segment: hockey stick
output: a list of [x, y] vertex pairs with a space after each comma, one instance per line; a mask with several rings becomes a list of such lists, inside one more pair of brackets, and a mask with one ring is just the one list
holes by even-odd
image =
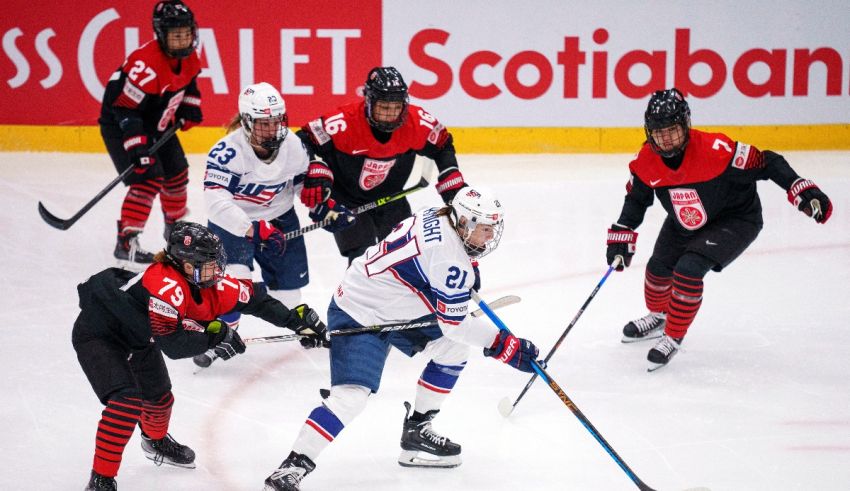
[[[423, 176], [417, 184], [392, 195], [380, 198], [377, 200], [354, 208], [351, 212], [356, 215], [400, 199], [428, 186], [428, 182]], [[300, 236], [304, 234], [319, 228], [324, 227], [332, 223], [337, 218], [327, 218], [323, 220], [304, 227], [298, 230], [291, 231], [284, 234], [285, 240], [289, 240]]]
[[[567, 335], [588, 306], [614, 269], [619, 266], [621, 256], [617, 256], [612, 264], [586, 300], [570, 323], [545, 358], [543, 365], [546, 366]], [[536, 372], [531, 378], [514, 402], [511, 404], [510, 399], [505, 397], [498, 403], [498, 408], [503, 417], [509, 417], [516, 406], [526, 393], [537, 378]]]
[[[433, 326], [438, 324], [436, 320], [412, 323], [366, 326], [366, 327], [332, 331], [328, 332], [328, 340], [332, 336], [360, 334], [369, 332], [376, 333], [413, 329]], [[281, 335], [250, 338], [243, 339], [244, 344], [253, 344], [285, 342], [301, 339], [303, 336], [296, 334], [291, 334], [287, 335]], [[521, 302], [520, 296], [511, 295], [501, 297], [491, 303], [491, 308], [496, 309]], [[210, 366], [219, 357], [212, 352], [210, 364], [205, 367], [200, 367], [194, 372], [195, 374]], [[485, 314], [479, 309], [469, 314], [475, 317], [479, 317]]]
[[[41, 217], [48, 225], [61, 230], [67, 230], [125, 178], [136, 169], [136, 166], [131, 165], [122, 172], [74, 215], [67, 219], [62, 219], [57, 217], [48, 211], [41, 201], [38, 202], [38, 210]], [[153, 154], [167, 142], [182, 126], [184, 120], [180, 120], [177, 125], [173, 126], [163, 133], [159, 139], [149, 148], [149, 153]]]
[[[352, 335], [366, 333], [380, 333], [429, 327], [437, 325], [438, 321], [435, 319], [411, 323], [381, 325], [377, 325], [337, 330], [328, 332], [328, 336], [339, 336]], [[520, 296], [509, 295], [498, 299], [492, 302], [491, 308], [496, 309], [521, 302]], [[479, 317], [485, 314], [480, 308], [469, 314], [474, 317]]]
[[[651, 487], [644, 483], [628, 466], [575, 404], [537, 361], [532, 360], [531, 364], [534, 370], [549, 386], [568, 408], [579, 420], [583, 425], [602, 446], [621, 468], [637, 486], [642, 491], [655, 491]], [[484, 312], [499, 329], [510, 333], [510, 331], [504, 323], [473, 289], [472, 297]]]

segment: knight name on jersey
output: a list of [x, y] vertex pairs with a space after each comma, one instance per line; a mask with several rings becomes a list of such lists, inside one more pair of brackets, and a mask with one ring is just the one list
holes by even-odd
[[437, 214], [438, 208], [432, 208], [425, 211], [423, 215], [423, 235], [425, 238], [425, 242], [442, 241], [442, 234], [439, 217]]

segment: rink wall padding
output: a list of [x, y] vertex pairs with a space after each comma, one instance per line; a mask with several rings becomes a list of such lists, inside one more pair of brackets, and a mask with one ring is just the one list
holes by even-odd
[[[475, 128], [450, 128], [455, 140], [455, 145], [459, 153], [474, 154], [555, 153], [635, 153], [644, 140], [643, 128], [531, 128], [527, 127]], [[699, 126], [701, 130], [725, 133], [733, 139], [751, 144], [763, 149], [786, 150], [850, 150], [850, 124], [826, 125], [728, 126]], [[0, 151], [24, 151], [106, 153], [97, 126], [68, 126], [0, 125]], [[194, 127], [190, 131], [177, 133], [187, 153], [207, 153], [212, 145], [226, 133], [222, 127]]]

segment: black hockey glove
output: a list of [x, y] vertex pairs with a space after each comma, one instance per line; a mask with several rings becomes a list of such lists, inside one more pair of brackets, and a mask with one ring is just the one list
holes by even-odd
[[203, 118], [201, 108], [201, 96], [186, 95], [176, 112], [175, 117], [177, 121], [183, 120], [181, 130], [186, 131], [202, 122]]
[[356, 217], [352, 212], [342, 205], [331, 199], [319, 204], [312, 210], [308, 214], [311, 219], [315, 222], [319, 222], [331, 218], [331, 222], [322, 228], [328, 231], [334, 233], [341, 231], [355, 224]]
[[213, 348], [217, 356], [223, 360], [227, 360], [239, 354], [244, 353], [246, 349], [245, 345], [237, 331], [227, 326], [223, 326], [222, 331], [224, 334], [223, 338]]
[[318, 160], [310, 162], [304, 181], [300, 198], [303, 204], [309, 208], [313, 208], [317, 205], [327, 200], [330, 196], [334, 178], [332, 171], [324, 162]]
[[290, 310], [291, 316], [287, 326], [298, 334], [304, 336], [300, 341], [301, 345], [306, 349], [321, 347], [329, 347], [330, 343], [327, 339], [327, 330], [326, 326], [320, 319], [317, 313], [306, 304], [301, 304]]
[[481, 285], [479, 266], [478, 262], [473, 260], [472, 264], [474, 275], [474, 283], [472, 287], [476, 292], [480, 291]]
[[622, 271], [631, 264], [632, 258], [635, 254], [636, 242], [638, 234], [627, 227], [624, 227], [614, 223], [608, 230], [606, 258], [609, 266], [613, 264], [618, 255], [621, 259], [615, 271]]
[[830, 199], [811, 180], [799, 178], [792, 185], [788, 191], [788, 200], [797, 208], [808, 216], [811, 217], [818, 223], [825, 224], [830, 217], [832, 212], [832, 204]]
[[495, 358], [523, 372], [533, 372], [532, 361], [536, 360], [539, 354], [539, 350], [531, 341], [516, 337], [506, 331], [501, 331], [490, 348], [484, 348], [483, 355]]

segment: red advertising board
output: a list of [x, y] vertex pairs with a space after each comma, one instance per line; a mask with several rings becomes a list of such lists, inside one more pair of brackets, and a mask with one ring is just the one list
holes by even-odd
[[[369, 69], [381, 62], [381, 2], [377, 0], [304, 2], [256, 0], [252, 2], [186, 2], [194, 12], [200, 28], [200, 54], [203, 68], [199, 80], [206, 125], [223, 125], [236, 111], [236, 98], [243, 84], [265, 81], [279, 88], [286, 99], [291, 125], [297, 125], [355, 97]], [[2, 47], [0, 54], [0, 124], [77, 125], [94, 125], [98, 116], [103, 86], [132, 49], [152, 39], [151, 16], [155, 2], [120, 0], [35, 4], [20, 0], [6, 0], [3, 11], [11, 14], [0, 20]]]

